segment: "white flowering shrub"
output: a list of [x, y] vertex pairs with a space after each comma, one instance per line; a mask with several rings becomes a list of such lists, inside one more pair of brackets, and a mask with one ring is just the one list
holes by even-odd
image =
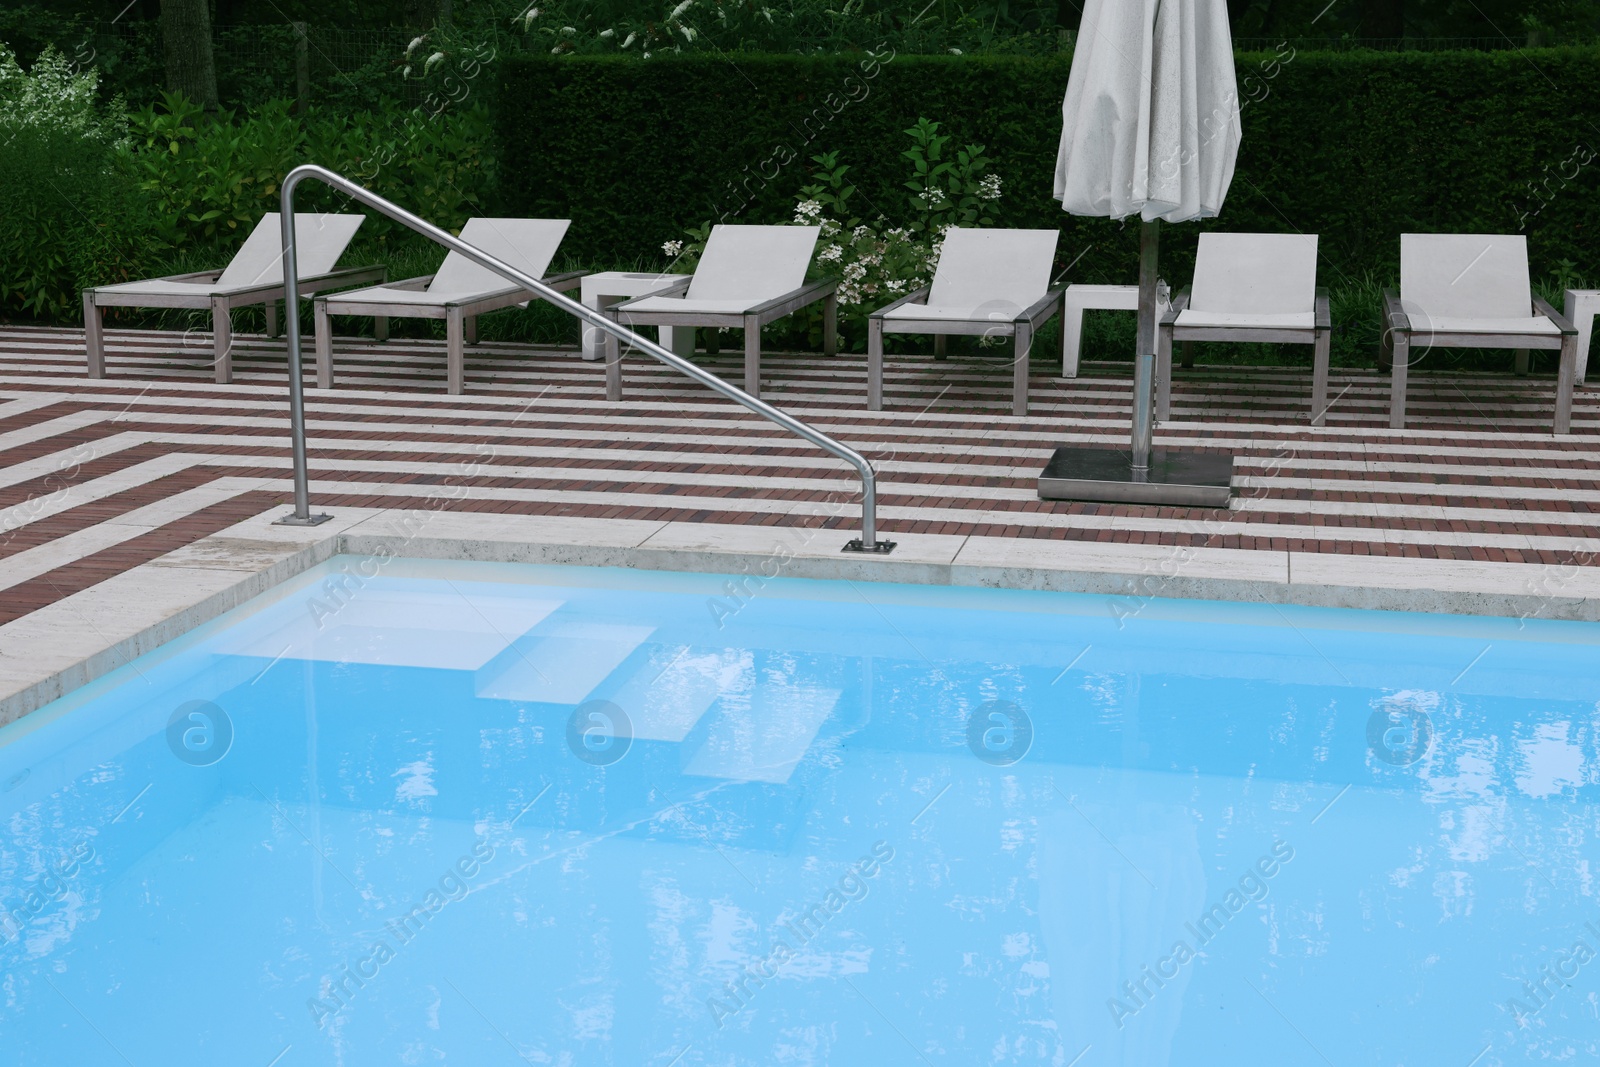
[[[906, 132], [914, 144], [902, 155], [913, 164], [913, 176], [904, 183], [911, 191], [909, 217], [896, 226], [883, 214], [869, 222], [852, 215], [850, 202], [855, 190], [835, 151], [811, 157], [816, 166], [812, 182], [799, 191], [791, 223], [821, 228], [811, 273], [838, 281], [840, 343], [859, 350], [865, 347], [867, 317], [871, 312], [930, 283], [946, 232], [955, 227], [992, 226], [999, 216], [1002, 179], [992, 171], [982, 145], [968, 145], [947, 159], [943, 151], [949, 135], [939, 135], [939, 124], [922, 119]], [[673, 260], [672, 271], [692, 271], [710, 231], [710, 223], [688, 230], [690, 241], [670, 240], [661, 247]], [[815, 306], [807, 311], [809, 340], [815, 343], [821, 339], [821, 309]]]
[[97, 102], [98, 74], [92, 70], [79, 73], [59, 52], [48, 48], [26, 72], [9, 48], [0, 43], [0, 320], [17, 314], [46, 321], [69, 321], [78, 314], [81, 286], [124, 279], [128, 262], [138, 258], [149, 215], [144, 202], [116, 164], [126, 142], [127, 123], [120, 99], [104, 107]]
[[115, 142], [125, 137], [127, 130], [124, 105], [119, 98], [103, 108], [97, 101], [99, 74], [93, 68], [79, 72], [55, 47], [46, 48], [26, 73], [10, 49], [0, 42], [0, 129], [40, 128]]

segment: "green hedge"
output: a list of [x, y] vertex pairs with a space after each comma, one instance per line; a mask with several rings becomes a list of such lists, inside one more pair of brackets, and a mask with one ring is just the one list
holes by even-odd
[[[509, 57], [497, 67], [494, 115], [502, 209], [509, 214], [572, 217], [571, 251], [591, 262], [623, 262], [658, 255], [659, 244], [706, 220], [778, 221], [787, 217], [815, 153], [837, 149], [859, 187], [857, 207], [905, 216], [903, 130], [921, 116], [939, 121], [961, 142], [985, 143], [1006, 183], [1004, 225], [1061, 227], [1061, 267], [1075, 261], [1069, 281], [1131, 281], [1136, 274], [1137, 227], [1065, 215], [1050, 196], [1070, 57], [1005, 57], [697, 55], [639, 59]], [[1558, 267], [1594, 278], [1600, 217], [1600, 165], [1592, 161], [1600, 135], [1582, 116], [1600, 114], [1600, 48], [1505, 52], [1240, 54], [1244, 141], [1223, 217], [1205, 225], [1232, 230], [1320, 232], [1323, 284], [1364, 292], [1397, 279], [1398, 235], [1404, 231], [1528, 232], [1535, 280], [1548, 284]], [[1186, 283], [1198, 225], [1164, 230], [1163, 274]], [[752, 190], [752, 202], [742, 206], [736, 182]]]

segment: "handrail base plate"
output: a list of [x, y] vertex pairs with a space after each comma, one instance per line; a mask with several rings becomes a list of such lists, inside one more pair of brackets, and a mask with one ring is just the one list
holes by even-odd
[[871, 546], [866, 546], [861, 538], [849, 540], [840, 551], [845, 552], [884, 555], [891, 553], [897, 545], [897, 542], [883, 540], [877, 541]]
[[278, 525], [305, 527], [316, 526], [331, 520], [333, 516], [324, 513], [312, 514], [305, 518], [300, 518], [292, 513], [276, 520], [271, 524]]

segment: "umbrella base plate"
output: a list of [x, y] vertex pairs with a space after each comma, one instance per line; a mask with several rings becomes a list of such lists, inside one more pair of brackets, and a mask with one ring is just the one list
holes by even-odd
[[1039, 477], [1038, 494], [1041, 499], [1199, 507], [1227, 507], [1231, 499], [1232, 456], [1153, 448], [1146, 476], [1135, 480], [1129, 451], [1068, 447], [1057, 449]]

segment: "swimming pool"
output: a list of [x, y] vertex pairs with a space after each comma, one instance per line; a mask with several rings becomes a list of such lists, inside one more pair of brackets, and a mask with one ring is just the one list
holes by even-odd
[[1600, 626], [836, 581], [342, 557], [0, 732], [1, 1063], [95, 1065], [674, 1064], [1480, 1065], [1593, 1058], [1600, 1050], [1600, 887], [1596, 887]]

